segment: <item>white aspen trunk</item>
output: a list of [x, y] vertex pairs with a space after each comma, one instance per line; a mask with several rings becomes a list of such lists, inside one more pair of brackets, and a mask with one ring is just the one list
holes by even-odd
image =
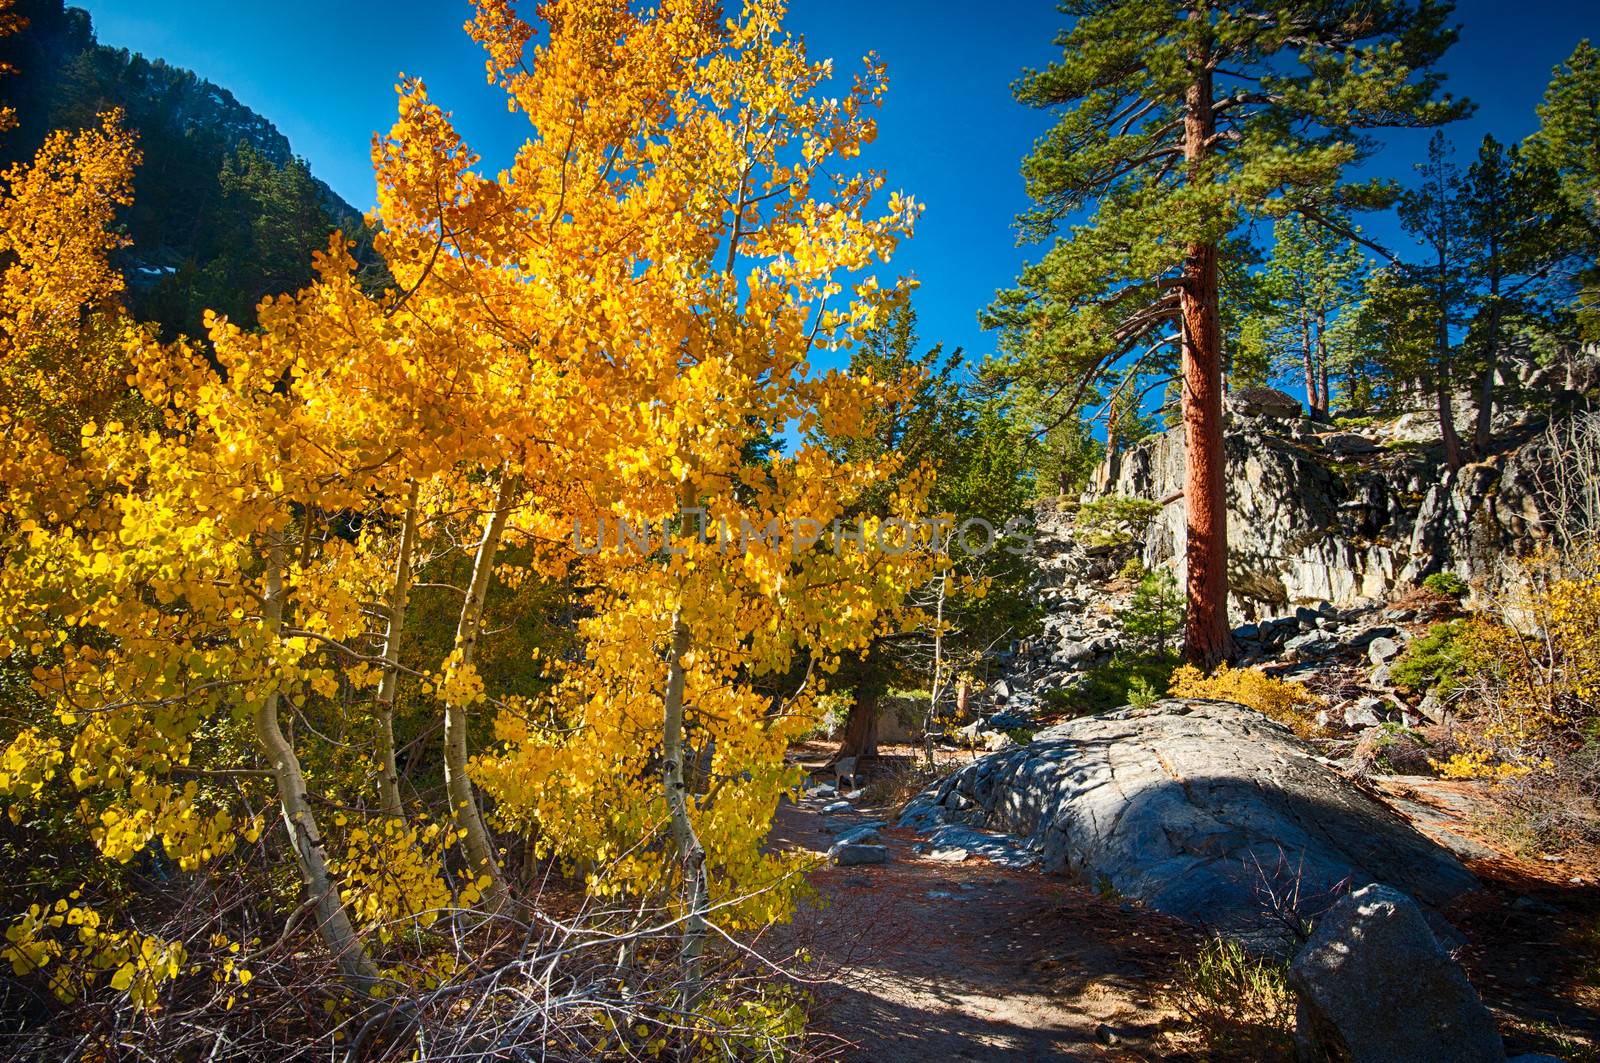
[[942, 687], [942, 621], [949, 577], [947, 573], [940, 577], [939, 586], [936, 598], [936, 609], [933, 654], [933, 671], [928, 709], [924, 721], [924, 744], [927, 763], [931, 769], [934, 765], [934, 745], [932, 734]]
[[664, 760], [664, 786], [672, 833], [683, 868], [686, 911], [680, 953], [680, 975], [679, 1006], [682, 1011], [691, 1011], [699, 997], [701, 962], [707, 935], [707, 913], [709, 906], [709, 890], [706, 871], [706, 855], [689, 816], [689, 800], [685, 781], [683, 736], [684, 724], [685, 657], [690, 646], [690, 632], [680, 605], [673, 613], [669, 648], [667, 681], [664, 696], [663, 754]]
[[377, 731], [376, 738], [380, 763], [378, 787], [382, 810], [386, 816], [403, 821], [405, 816], [400, 793], [393, 729], [393, 715], [399, 672], [399, 644], [402, 637], [412, 576], [411, 572], [416, 533], [419, 486], [414, 481], [410, 488], [403, 520], [395, 575], [387, 604], [387, 618], [383, 655], [383, 669], [377, 694], [375, 710]]
[[[465, 845], [474, 874], [491, 878], [485, 897], [489, 911], [497, 910], [506, 898], [505, 885], [469, 774], [467, 738], [469, 715], [467, 706], [446, 702], [444, 726], [444, 775], [454, 823], [463, 832]], [[460, 668], [473, 665], [480, 631], [485, 598], [512, 502], [520, 484], [520, 477], [507, 473], [500, 483], [485, 530], [476, 553], [472, 575], [459, 619], [455, 646]]]
[[[299, 759], [280, 728], [278, 713], [280, 695], [275, 686], [256, 708], [252, 717], [256, 737], [270, 764], [278, 795], [283, 820], [323, 941], [331, 951], [346, 982], [361, 996], [371, 995], [380, 977], [343, 907], [336, 883], [332, 879], [319, 829], [307, 799], [305, 779]], [[281, 541], [275, 541], [269, 551], [263, 614], [269, 633], [275, 638], [282, 629], [284, 608], [283, 570], [286, 555]]]

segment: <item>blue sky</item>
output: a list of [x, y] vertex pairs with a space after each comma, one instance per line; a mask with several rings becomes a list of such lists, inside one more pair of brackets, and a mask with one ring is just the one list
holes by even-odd
[[[895, 258], [895, 267], [922, 281], [917, 301], [923, 338], [983, 355], [994, 339], [977, 327], [977, 313], [1038, 248], [1017, 248], [1012, 221], [1026, 203], [1017, 166], [1032, 143], [1050, 124], [1049, 115], [1016, 105], [1008, 88], [1021, 69], [1050, 61], [1052, 37], [1065, 20], [1048, 0], [991, 0], [986, 5], [946, 0], [794, 0], [789, 22], [805, 34], [814, 56], [832, 56], [843, 71], [872, 49], [888, 62], [892, 90], [880, 116], [881, 136], [865, 160], [928, 206], [916, 236]], [[368, 150], [372, 134], [391, 125], [397, 74], [422, 76], [491, 169], [505, 160], [527, 130], [523, 118], [507, 113], [499, 90], [485, 83], [481, 51], [460, 30], [471, 9], [465, 0], [290, 0], [220, 3], [210, 0], [75, 0], [92, 12], [100, 41], [183, 65], [220, 84], [277, 125], [319, 176], [363, 210], [373, 199]], [[1600, 5], [1580, 0], [1462, 0], [1455, 11], [1462, 38], [1443, 63], [1451, 91], [1479, 103], [1475, 116], [1450, 128], [1460, 162], [1469, 161], [1485, 131], [1510, 141], [1533, 131], [1536, 105], [1554, 67], [1582, 37], [1600, 38]], [[1371, 168], [1405, 179], [1424, 152], [1427, 133], [1393, 134]], [[1385, 242], [1398, 239], [1393, 225], [1377, 218], [1368, 228]]]

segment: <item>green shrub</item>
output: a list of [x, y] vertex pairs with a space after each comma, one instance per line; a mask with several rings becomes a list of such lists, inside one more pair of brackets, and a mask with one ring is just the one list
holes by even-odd
[[1162, 656], [1179, 630], [1183, 619], [1184, 600], [1177, 587], [1175, 579], [1170, 570], [1163, 568], [1144, 573], [1128, 607], [1120, 616], [1123, 632], [1133, 644]]
[[1129, 705], [1145, 705], [1161, 697], [1168, 688], [1173, 670], [1177, 667], [1178, 659], [1175, 654], [1120, 656], [1084, 674], [1084, 682], [1077, 687], [1055, 690], [1046, 695], [1046, 705], [1053, 713], [1077, 716], [1093, 715]]
[[1427, 634], [1410, 643], [1391, 668], [1391, 677], [1396, 685], [1414, 691], [1432, 691], [1441, 695], [1451, 693], [1469, 672], [1472, 655], [1467, 634], [1467, 621], [1459, 619], [1433, 625]]
[[1422, 582], [1422, 587], [1427, 590], [1443, 596], [1460, 599], [1465, 596], [1469, 590], [1467, 583], [1458, 575], [1452, 572], [1442, 571], [1427, 576]]
[[1162, 507], [1154, 501], [1122, 496], [1110, 496], [1083, 505], [1078, 512], [1075, 523], [1090, 546], [1118, 546], [1130, 543], [1143, 534], [1160, 513]]
[[1124, 562], [1118, 573], [1118, 578], [1131, 583], [1138, 583], [1146, 576], [1147, 570], [1138, 556], [1131, 556]]
[[1379, 421], [1379, 417], [1371, 416], [1341, 416], [1333, 419], [1332, 423], [1333, 427], [1343, 430], [1354, 430], [1374, 427]]

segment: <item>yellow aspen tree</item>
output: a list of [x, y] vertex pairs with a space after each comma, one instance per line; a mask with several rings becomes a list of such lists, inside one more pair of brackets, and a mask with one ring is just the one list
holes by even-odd
[[393, 579], [386, 601], [382, 658], [382, 672], [375, 698], [375, 725], [379, 771], [378, 790], [384, 814], [396, 820], [403, 820], [405, 814], [400, 791], [393, 724], [394, 708], [400, 673], [400, 643], [403, 635], [411, 583], [418, 524], [419, 484], [413, 480], [409, 487], [402, 516]]
[[[127, 403], [126, 364], [122, 348], [128, 324], [117, 303], [124, 282], [106, 256], [126, 242], [112, 227], [117, 210], [131, 202], [132, 175], [141, 158], [133, 137], [122, 125], [119, 113], [103, 114], [100, 125], [76, 133], [52, 132], [30, 162], [15, 164], [0, 175], [0, 391], [0, 429], [11, 451], [28, 450], [30, 438], [42, 433], [40, 444], [69, 450], [75, 445], [77, 428], [85, 419], [135, 415]], [[47, 486], [55, 477], [25, 475], [25, 467], [43, 472], [50, 464], [20, 457], [6, 463], [16, 476]]]
[[[838, 652], [897, 622], [906, 587], [925, 578], [928, 557], [891, 533], [891, 551], [822, 548], [818, 541], [854, 498], [892, 469], [893, 459], [846, 464], [807, 444], [791, 457], [760, 451], [759, 438], [809, 430], [822, 420], [844, 434], [873, 396], [869, 383], [810, 373], [812, 354], [846, 344], [876, 322], [889, 295], [864, 273], [910, 231], [917, 204], [896, 194], [874, 215], [881, 174], [838, 172], [876, 132], [869, 113], [884, 91], [883, 68], [873, 60], [840, 99], [819, 95], [833, 71], [782, 30], [784, 3], [755, 0], [727, 23], [705, 2], [667, 3], [644, 15], [623, 3], [592, 0], [542, 6], [550, 38], [523, 61], [534, 34], [504, 3], [482, 3], [473, 30], [490, 52], [490, 69], [537, 130], [496, 192], [524, 203], [523, 247], [560, 246], [578, 260], [528, 278], [560, 301], [556, 329], [587, 357], [575, 368], [601, 397], [607, 418], [584, 441], [597, 513], [635, 533], [626, 547], [601, 542], [587, 573], [601, 583], [582, 625], [585, 659], [560, 670], [553, 729], [534, 717], [501, 716], [505, 753], [479, 765], [505, 816], [536, 828], [549, 849], [591, 868], [591, 888], [648, 896], [674, 887], [684, 919], [682, 1004], [693, 1005], [712, 908], [726, 906], [728, 928], [782, 914], [795, 861], [760, 849], [777, 798], [797, 782], [782, 753], [811, 717], [816, 683], [776, 702], [756, 684], [812, 657], [825, 672]], [[917, 513], [918, 478], [892, 514], [897, 521]], [[653, 839], [665, 831], [674, 859], [663, 861]]]
[[[185, 344], [161, 346], [136, 336], [128, 351], [139, 392], [165, 418], [159, 429], [138, 430], [118, 422], [82, 424], [76, 452], [52, 467], [61, 484], [50, 497], [8, 489], [5, 564], [0, 572], [6, 652], [32, 656], [37, 696], [52, 709], [53, 726], [19, 736], [6, 756], [24, 739], [79, 791], [95, 844], [106, 857], [124, 863], [156, 841], [185, 870], [230, 851], [240, 834], [235, 797], [199, 780], [253, 770], [252, 759], [213, 761], [197, 774], [191, 761], [198, 749], [259, 751], [271, 774], [283, 823], [318, 930], [354, 990], [370, 992], [377, 974], [344, 903], [324, 833], [312, 809], [306, 771], [278, 720], [285, 704], [303, 716], [314, 699], [332, 700], [344, 673], [386, 661], [388, 650], [365, 657], [350, 649], [368, 628], [356, 549], [326, 530], [334, 514], [368, 511], [374, 500], [406, 499], [407, 465], [422, 471], [440, 451], [413, 399], [438, 387], [435, 357], [461, 362], [455, 340], [421, 348], [353, 283], [353, 261], [337, 246], [319, 262], [323, 280], [302, 294], [263, 303], [260, 333], [245, 333], [221, 320], [211, 326], [211, 364]], [[57, 500], [68, 495], [83, 500], [69, 511]]]

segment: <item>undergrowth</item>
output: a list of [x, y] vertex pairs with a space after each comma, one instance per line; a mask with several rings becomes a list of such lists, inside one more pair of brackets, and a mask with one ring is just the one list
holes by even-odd
[[906, 761], [888, 765], [887, 769], [870, 780], [864, 786], [863, 803], [875, 806], [879, 805], [898, 808], [910, 800], [944, 775], [947, 770], [935, 765], [930, 767], [924, 760], [913, 758]]
[[1294, 999], [1284, 964], [1251, 956], [1241, 945], [1221, 938], [1213, 938], [1189, 957], [1178, 962], [1173, 990], [1174, 1005], [1192, 1031], [1219, 1057], [1231, 1059], [1274, 1059], [1293, 1058]]
[[1324, 701], [1300, 684], [1277, 679], [1255, 668], [1232, 669], [1225, 662], [1209, 677], [1192, 665], [1181, 665], [1172, 674], [1168, 692], [1174, 696], [1216, 699], [1241, 704], [1291, 728], [1301, 738], [1310, 738], [1321, 730], [1314, 716]]
[[1046, 707], [1052, 716], [1082, 716], [1100, 714], [1126, 705], [1143, 706], [1163, 697], [1177, 662], [1176, 654], [1119, 655], [1086, 673], [1078, 686], [1052, 690], [1045, 695]]

